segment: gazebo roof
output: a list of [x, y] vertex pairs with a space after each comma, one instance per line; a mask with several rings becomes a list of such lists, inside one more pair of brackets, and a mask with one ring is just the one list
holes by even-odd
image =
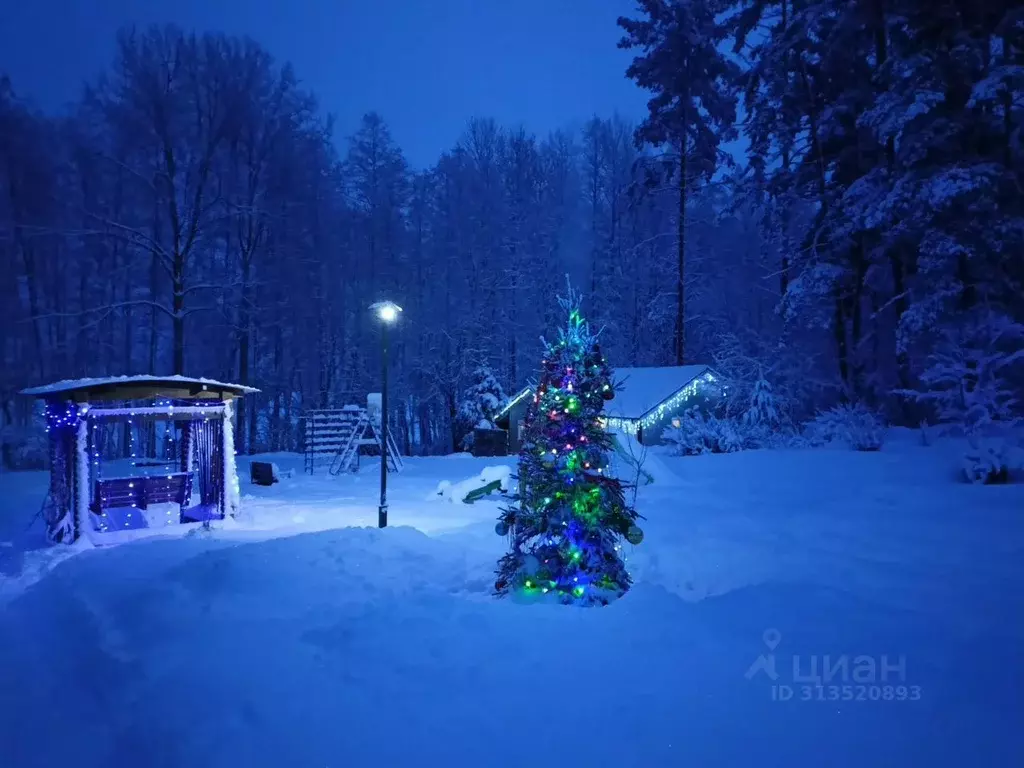
[[78, 402], [89, 402], [105, 400], [134, 400], [161, 397], [176, 399], [210, 399], [225, 400], [260, 391], [251, 387], [202, 378], [192, 378], [178, 375], [170, 376], [136, 375], [128, 376], [64, 380], [45, 385], [23, 389], [20, 394], [46, 399], [61, 398]]

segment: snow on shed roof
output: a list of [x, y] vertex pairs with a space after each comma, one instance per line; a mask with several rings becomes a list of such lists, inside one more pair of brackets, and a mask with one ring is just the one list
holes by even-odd
[[621, 389], [615, 393], [615, 398], [606, 404], [605, 414], [613, 417], [634, 419], [639, 418], [679, 391], [696, 378], [710, 369], [707, 365], [688, 365], [680, 366], [621, 368], [612, 369], [612, 381], [621, 385]]
[[[709, 366], [701, 365], [619, 368], [612, 369], [612, 381], [622, 386], [614, 398], [605, 405], [604, 414], [611, 417], [637, 419], [678, 392], [697, 377], [710, 370]], [[510, 399], [495, 418], [500, 419], [524, 396], [534, 392], [532, 384]]]
[[64, 380], [45, 385], [23, 389], [20, 394], [40, 397], [61, 394], [118, 388], [186, 388], [198, 391], [217, 390], [238, 394], [256, 393], [260, 390], [251, 387], [202, 378], [194, 378], [177, 375], [169, 376], [141, 375], [75, 379]]

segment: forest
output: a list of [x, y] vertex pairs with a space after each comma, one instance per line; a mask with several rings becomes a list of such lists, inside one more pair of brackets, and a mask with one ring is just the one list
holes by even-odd
[[1009, 0], [639, 0], [635, 13], [619, 20], [622, 46], [635, 57], [625, 76], [650, 93], [649, 110], [637, 124], [620, 115], [594, 115], [581, 128], [538, 137], [525, 128], [469, 114], [463, 136], [428, 169], [411, 168], [381, 115], [369, 110], [352, 135], [343, 135], [290, 68], [253, 40], [168, 26], [122, 30], [107, 73], [84, 86], [72, 109], [46, 114], [11, 79], [0, 77], [0, 430], [5, 467], [28, 467], [45, 461], [32, 404], [16, 393], [25, 386], [66, 378], [146, 373], [203, 376], [255, 386], [262, 392], [241, 402], [235, 436], [239, 452], [298, 449], [303, 410], [362, 402], [380, 386], [380, 329], [368, 306], [388, 298], [404, 308], [391, 339], [391, 422], [404, 452], [424, 454], [456, 450], [467, 428], [459, 406], [484, 369], [510, 394], [535, 376], [569, 275], [612, 367], [709, 363], [728, 380], [740, 404], [770, 386], [779, 423], [792, 429], [837, 403], [863, 407], [891, 424], [1001, 421], [1020, 415], [1024, 354], [1024, 6]]

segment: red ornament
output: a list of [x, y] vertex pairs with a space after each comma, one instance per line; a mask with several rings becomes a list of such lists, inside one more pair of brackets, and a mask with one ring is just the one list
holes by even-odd
[[602, 393], [603, 399], [609, 401], [614, 398], [614, 390], [610, 388]]

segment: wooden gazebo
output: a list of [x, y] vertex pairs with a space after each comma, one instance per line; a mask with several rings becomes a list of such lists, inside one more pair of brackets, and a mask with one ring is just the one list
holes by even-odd
[[177, 376], [127, 376], [121, 377], [69, 380], [23, 390], [22, 394], [43, 399], [50, 442], [50, 488], [43, 512], [50, 541], [69, 543], [84, 535], [99, 543], [121, 531], [160, 527], [172, 523], [197, 523], [236, 514], [240, 503], [231, 423], [233, 399], [259, 390], [212, 380]]

